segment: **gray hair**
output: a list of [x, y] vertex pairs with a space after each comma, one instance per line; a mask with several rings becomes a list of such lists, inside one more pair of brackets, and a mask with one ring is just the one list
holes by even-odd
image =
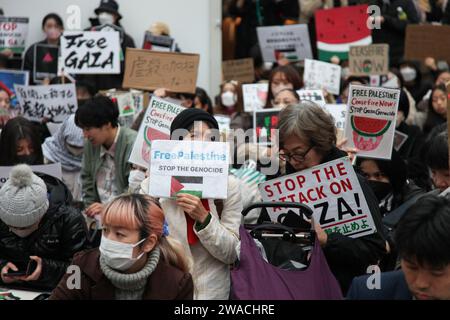
[[282, 148], [285, 140], [294, 135], [317, 148], [315, 149], [323, 154], [331, 150], [336, 143], [336, 129], [334, 120], [332, 116], [322, 108], [313, 102], [308, 101], [304, 101], [296, 105], [292, 105], [287, 107], [281, 111], [278, 125], [279, 133], [280, 148]]

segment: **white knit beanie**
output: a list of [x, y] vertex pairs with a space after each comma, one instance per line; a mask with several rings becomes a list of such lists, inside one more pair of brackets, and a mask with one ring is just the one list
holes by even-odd
[[49, 202], [47, 196], [47, 188], [45, 182], [33, 173], [31, 169], [28, 165], [22, 164], [14, 167], [11, 172], [9, 179], [0, 190], [0, 218], [6, 225], [19, 228], [29, 227], [39, 221], [47, 211], [49, 206]]

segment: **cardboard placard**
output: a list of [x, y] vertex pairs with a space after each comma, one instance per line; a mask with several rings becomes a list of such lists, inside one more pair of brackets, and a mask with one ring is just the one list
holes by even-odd
[[117, 74], [121, 73], [120, 57], [121, 53], [120, 38], [119, 32], [113, 31], [66, 31], [61, 37], [61, 59], [64, 72], [75, 74]]
[[404, 55], [406, 60], [417, 60], [424, 61], [425, 58], [432, 57], [437, 61], [442, 60], [448, 61], [450, 56], [450, 26], [446, 25], [416, 24], [408, 24], [406, 29], [405, 44], [405, 53]]
[[174, 39], [169, 36], [162, 36], [164, 35], [159, 36], [155, 35], [148, 31], [145, 32], [144, 38], [143, 49], [155, 51], [167, 52], [171, 52], [174, 51], [175, 42]]
[[58, 67], [58, 63], [59, 47], [51, 45], [43, 44], [36, 44], [34, 47], [34, 68], [33, 81], [36, 83], [40, 83], [46, 78], [51, 79], [57, 76]]
[[[314, 223], [319, 223], [326, 233], [339, 233], [354, 238], [358, 238], [376, 232], [376, 228], [364, 195], [356, 174], [348, 158], [341, 158], [324, 164], [260, 184], [259, 189], [264, 201], [296, 202], [305, 204], [313, 210]], [[283, 208], [268, 208], [268, 212], [272, 221], [281, 223], [288, 210]]]
[[132, 88], [152, 91], [158, 88], [165, 88], [171, 92], [190, 93], [195, 93], [200, 55], [196, 54], [158, 52], [140, 49], [127, 48], [124, 79], [123, 84], [123, 88]]
[[25, 49], [29, 26], [29, 18], [21, 17], [0, 17], [0, 51], [5, 49], [9, 49], [15, 53], [21, 54]]
[[242, 59], [223, 61], [222, 63], [223, 81], [230, 81], [235, 80], [241, 83], [252, 83], [255, 79], [253, 58], [246, 58]]
[[400, 92], [398, 89], [378, 88], [350, 84], [349, 90], [348, 107], [345, 123], [345, 138], [347, 138], [347, 147], [358, 149], [357, 155], [383, 159], [390, 159], [392, 151], [395, 128]]
[[254, 110], [253, 123], [255, 142], [262, 145], [269, 145], [276, 144], [278, 129], [277, 131], [280, 109], [270, 108], [272, 109]]
[[154, 197], [161, 198], [173, 198], [179, 193], [188, 193], [196, 196], [202, 199], [227, 199], [229, 156], [229, 144], [224, 142], [180, 141], [171, 140], [169, 141], [157, 140], [152, 142], [150, 164], [150, 173], [149, 194]]
[[310, 101], [315, 103], [322, 107], [326, 104], [326, 101], [324, 97], [323, 92], [322, 90], [305, 90], [301, 89], [303, 90], [298, 90], [297, 93], [299, 95], [300, 101]]
[[[42, 165], [38, 165], [30, 166], [31, 170], [36, 173], [37, 172], [46, 174], [54, 177], [58, 179], [62, 180], [62, 168], [60, 163], [53, 163], [55, 164]], [[9, 178], [10, 173], [14, 166], [0, 166], [0, 188], [4, 185]]]
[[340, 90], [341, 70], [341, 66], [330, 63], [323, 62], [315, 60], [305, 59], [304, 81], [306, 89], [325, 89], [330, 93], [335, 95], [339, 95]]
[[258, 39], [262, 54], [265, 62], [276, 62], [280, 59], [284, 58], [292, 62], [304, 60], [306, 58], [312, 58], [312, 53], [307, 24], [297, 24], [295, 25], [276, 26], [258, 27], [257, 28]]
[[368, 26], [368, 4], [347, 6], [335, 8], [315, 10], [315, 16], [316, 32], [318, 55], [319, 60], [324, 61], [329, 61], [334, 56], [339, 57], [341, 61], [348, 59], [348, 54], [351, 45], [368, 45], [372, 43], [371, 30]]
[[324, 109], [332, 115], [335, 121], [335, 125], [337, 129], [343, 130], [345, 127], [345, 122], [347, 109], [347, 105], [343, 104], [327, 104], [323, 106]]
[[367, 46], [351, 46], [349, 53], [349, 68], [351, 75], [363, 76], [380, 75], [387, 75], [389, 71], [389, 44], [374, 44]]
[[77, 102], [75, 84], [61, 84], [59, 85], [27, 86], [19, 85], [14, 85], [19, 103], [24, 117], [30, 120], [41, 122], [45, 118], [53, 122], [63, 122], [67, 117], [76, 112], [78, 106]]
[[153, 96], [147, 109], [142, 122], [130, 156], [129, 162], [140, 166], [144, 168], [148, 168], [150, 159], [150, 146], [154, 140], [170, 140], [170, 126], [173, 120], [184, 109], [183, 107], [159, 98]]
[[16, 107], [18, 103], [16, 94], [14, 84], [25, 85], [29, 84], [29, 71], [9, 70], [0, 70], [0, 88], [8, 91], [10, 98], [10, 104], [12, 108]]
[[246, 84], [242, 86], [243, 93], [244, 109], [245, 112], [252, 112], [255, 110], [260, 110], [264, 108], [268, 95], [268, 83], [260, 83], [256, 84]]

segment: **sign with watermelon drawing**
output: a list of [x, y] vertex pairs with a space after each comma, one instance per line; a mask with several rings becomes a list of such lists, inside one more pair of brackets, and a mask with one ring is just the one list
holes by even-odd
[[257, 27], [257, 31], [260, 48], [265, 62], [276, 62], [280, 59], [284, 58], [292, 62], [303, 60], [306, 58], [312, 58], [312, 53], [308, 29], [308, 24], [297, 24], [295, 25], [275, 26]]
[[280, 109], [271, 108], [269, 109], [259, 110], [255, 110], [253, 118], [254, 126], [254, 136], [256, 140], [255, 142], [259, 144], [266, 145], [271, 145], [276, 142], [277, 136], [277, 131]]
[[225, 142], [216, 142], [190, 141], [171, 140], [167, 141], [161, 140], [154, 140], [151, 147], [149, 194], [154, 197], [163, 198], [173, 198], [179, 193], [188, 193], [196, 196], [202, 199], [227, 199], [229, 156], [229, 145]]
[[369, 87], [357, 85], [350, 85], [348, 103], [348, 109], [345, 124], [345, 138], [347, 138], [347, 146], [358, 149], [357, 155], [383, 159], [390, 159], [393, 146], [396, 118], [400, 93], [399, 89], [379, 88]]
[[374, 44], [367, 46], [351, 46], [349, 54], [349, 68], [351, 75], [363, 76], [372, 75], [387, 75], [389, 70], [389, 44]]
[[[315, 223], [319, 223], [326, 233], [339, 233], [352, 238], [357, 238], [376, 232], [376, 227], [355, 171], [348, 157], [344, 157], [330, 162], [262, 183], [259, 188], [263, 201], [292, 202], [302, 203], [310, 207], [313, 211], [313, 216]], [[268, 208], [269, 216], [273, 222], [282, 223], [289, 209], [279, 208]]]
[[263, 109], [266, 103], [267, 98], [268, 94], [268, 83], [259, 83], [255, 84], [246, 84], [242, 86], [243, 93], [244, 109], [245, 112], [252, 112], [255, 110], [259, 110]]
[[170, 140], [170, 126], [173, 120], [184, 108], [181, 106], [153, 96], [146, 111], [130, 156], [129, 162], [144, 168], [148, 168], [150, 159], [150, 148], [153, 140]]
[[324, 89], [330, 93], [335, 95], [339, 95], [340, 89], [341, 71], [341, 67], [338, 65], [315, 60], [305, 59], [304, 82], [306, 89], [315, 89], [320, 90]]
[[337, 8], [318, 10], [315, 12], [316, 34], [319, 60], [326, 61], [330, 61], [331, 57], [336, 56], [343, 60], [347, 60], [350, 46], [357, 46], [368, 45], [372, 43], [371, 31], [366, 24], [369, 17], [368, 10], [368, 5], [358, 5], [356, 6], [349, 6]]

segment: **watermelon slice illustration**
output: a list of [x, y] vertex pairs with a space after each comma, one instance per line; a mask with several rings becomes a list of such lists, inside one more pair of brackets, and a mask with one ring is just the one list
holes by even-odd
[[266, 104], [268, 93], [268, 91], [264, 89], [258, 87], [257, 90], [257, 96], [262, 106], [264, 106]]
[[367, 21], [369, 16], [367, 12], [368, 5], [359, 5], [355, 6], [351, 6], [338, 8], [318, 10], [315, 14], [317, 45], [319, 56], [319, 60], [326, 61], [330, 61], [331, 57], [335, 55], [342, 60], [348, 60], [349, 46], [364, 45], [368, 45], [372, 43], [371, 31], [367, 26]]
[[370, 151], [376, 149], [382, 141], [384, 133], [388, 130], [390, 126], [392, 121], [383, 119], [369, 118], [357, 116], [351, 116], [351, 125], [353, 129], [353, 141], [355, 145], [359, 150], [364, 151]]
[[151, 147], [151, 141], [156, 140], [169, 140], [170, 136], [156, 129], [146, 126], [144, 130], [144, 139], [149, 147], [150, 145]]

